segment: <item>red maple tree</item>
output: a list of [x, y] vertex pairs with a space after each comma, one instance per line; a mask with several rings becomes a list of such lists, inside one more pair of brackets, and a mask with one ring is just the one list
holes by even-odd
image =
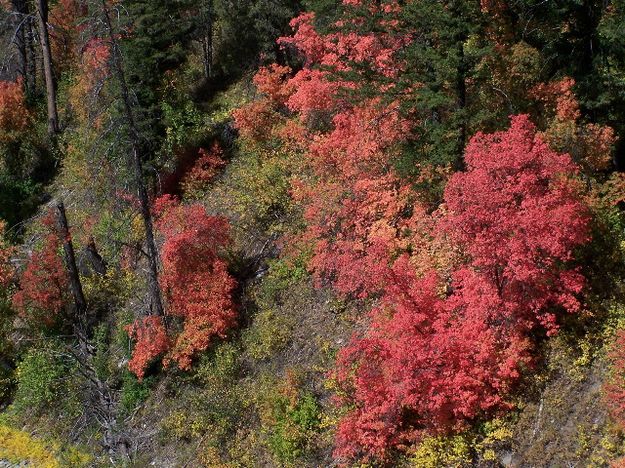
[[127, 326], [126, 330], [130, 338], [134, 340], [135, 344], [132, 356], [128, 363], [128, 369], [135, 374], [140, 381], [144, 378], [145, 371], [150, 363], [167, 352], [170, 346], [170, 341], [161, 317], [157, 316], [148, 316], [137, 320], [133, 323]]
[[[142, 375], [146, 365], [154, 358], [169, 349], [163, 360], [165, 365], [175, 362], [181, 369], [189, 369], [196, 354], [207, 349], [216, 337], [225, 337], [226, 332], [236, 323], [236, 312], [232, 297], [236, 282], [228, 272], [226, 263], [220, 256], [220, 252], [229, 242], [229, 226], [227, 220], [222, 217], [208, 215], [205, 208], [200, 204], [183, 205], [174, 197], [167, 195], [155, 200], [155, 227], [164, 240], [161, 251], [162, 267], [160, 282], [167, 304], [167, 315], [182, 318], [182, 330], [176, 333], [175, 327], [171, 327], [171, 344], [164, 338], [165, 330], [160, 318], [136, 323], [127, 330], [137, 338], [131, 361], [131, 369], [138, 376]], [[151, 344], [151, 339], [157, 337], [158, 345]]]
[[54, 215], [50, 212], [43, 220], [45, 228], [45, 236], [39, 248], [32, 252], [19, 279], [19, 288], [12, 297], [13, 305], [20, 316], [34, 326], [44, 325], [49, 326], [53, 324], [63, 310], [66, 303], [69, 281], [66, 269], [63, 263], [60, 253], [62, 242], [55, 228]]
[[373, 323], [363, 337], [355, 338], [339, 356], [336, 377], [345, 390], [343, 402], [353, 408], [340, 423], [337, 436], [336, 456], [386, 459], [392, 450], [419, 437], [423, 431], [431, 432], [456, 430], [478, 417], [508, 408], [507, 392], [519, 380], [521, 366], [532, 362], [530, 331], [539, 326], [549, 335], [557, 332], [557, 311], [575, 312], [581, 307], [577, 297], [584, 285], [584, 278], [570, 265], [574, 249], [589, 240], [588, 215], [574, 179], [578, 169], [568, 155], [554, 152], [536, 135], [536, 129], [526, 116], [513, 117], [510, 130], [489, 135], [477, 134], [466, 149], [467, 172], [455, 173], [445, 190], [445, 204], [435, 227], [435, 235], [445, 237], [462, 252], [449, 278], [445, 280], [432, 272], [420, 280], [407, 253], [396, 260], [388, 274], [380, 306], [373, 311]]

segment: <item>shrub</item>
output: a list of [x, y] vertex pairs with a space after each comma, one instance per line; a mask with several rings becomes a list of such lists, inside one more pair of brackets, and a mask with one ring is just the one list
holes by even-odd
[[290, 340], [292, 330], [295, 324], [293, 319], [283, 313], [279, 313], [272, 309], [265, 309], [256, 314], [253, 319], [252, 324], [245, 332], [243, 339], [247, 353], [254, 359], [260, 360], [270, 358], [273, 354], [286, 346]]
[[57, 402], [68, 376], [69, 366], [58, 357], [57, 350], [52, 346], [42, 348], [32, 348], [28, 350], [18, 365], [16, 372], [17, 389], [13, 406], [17, 411], [38, 411], [54, 406]]
[[144, 378], [140, 380], [133, 374], [127, 370], [124, 370], [122, 377], [122, 383], [120, 401], [122, 407], [126, 412], [130, 413], [138, 406], [144, 402], [150, 396], [150, 389], [154, 379], [151, 377]]
[[61, 465], [55, 456], [52, 447], [44, 442], [39, 440], [34, 439], [26, 432], [16, 430], [0, 424], [0, 459], [5, 459], [15, 463], [20, 463], [25, 461], [42, 468], [60, 468]]
[[262, 393], [257, 403], [260, 411], [261, 421], [267, 435], [267, 446], [278, 462], [285, 464], [291, 464], [304, 455], [310, 447], [313, 437], [320, 428], [320, 408], [314, 396], [310, 393], [302, 389], [299, 375], [292, 370], [288, 370], [285, 379], [277, 384], [271, 380], [264, 382], [267, 386]]

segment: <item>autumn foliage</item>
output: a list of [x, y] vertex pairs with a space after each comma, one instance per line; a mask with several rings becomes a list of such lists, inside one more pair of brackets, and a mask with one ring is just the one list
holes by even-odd
[[13, 305], [21, 317], [34, 326], [48, 326], [54, 324], [62, 312], [66, 303], [69, 281], [66, 270], [61, 257], [61, 239], [55, 227], [53, 214], [49, 213], [43, 220], [45, 234], [40, 246], [32, 252], [19, 279], [19, 288], [13, 297]]
[[30, 115], [25, 104], [25, 97], [21, 80], [15, 81], [0, 81], [0, 142], [5, 142], [14, 138], [17, 133], [25, 129], [29, 123]]
[[6, 226], [4, 222], [0, 221], [0, 288], [7, 288], [13, 280], [14, 274], [14, 269], [11, 263], [12, 256], [15, 252], [15, 248], [10, 245], [4, 236], [6, 230]]
[[130, 334], [137, 339], [131, 361], [131, 370], [141, 377], [147, 364], [155, 357], [169, 351], [163, 360], [166, 365], [174, 361], [181, 369], [189, 369], [196, 353], [206, 350], [216, 337], [225, 337], [227, 331], [235, 324], [236, 313], [232, 298], [235, 281], [227, 271], [227, 264], [219, 255], [229, 240], [229, 224], [223, 217], [209, 216], [204, 207], [198, 204], [184, 205], [171, 196], [163, 196], [155, 201], [156, 228], [163, 238], [161, 253], [162, 264], [161, 285], [166, 300], [168, 316], [181, 318], [181, 331], [172, 326], [171, 337], [167, 338], [161, 318], [149, 318], [134, 324], [128, 328]]
[[[79, 65], [75, 82], [69, 91], [69, 98], [76, 116], [84, 123], [88, 122], [90, 118], [94, 119], [97, 113], [94, 109], [98, 91], [109, 74], [110, 47], [105, 41], [99, 38], [92, 38], [79, 52]], [[96, 118], [94, 123], [96, 126], [100, 124], [99, 118]]]
[[517, 116], [512, 119], [510, 130], [489, 135], [478, 133], [467, 146], [465, 157], [468, 171], [454, 174], [447, 185], [445, 196], [447, 214], [440, 223], [441, 229], [470, 257], [472, 267], [486, 281], [496, 287], [502, 297], [506, 297], [506, 306], [514, 316], [528, 315], [524, 320], [538, 320], [550, 334], [556, 330], [555, 316], [550, 312], [555, 305], [572, 312], [578, 310], [580, 305], [575, 296], [582, 290], [584, 279], [577, 271], [560, 267], [573, 259], [573, 250], [589, 240], [589, 213], [580, 200], [581, 188], [573, 178], [579, 172], [569, 155], [553, 152], [536, 133], [536, 129], [526, 116]]
[[609, 410], [612, 417], [622, 428], [625, 427], [625, 330], [618, 330], [608, 353], [608, 359], [611, 365], [611, 374], [604, 385], [605, 403]]
[[144, 378], [146, 368], [158, 357], [169, 351], [170, 341], [161, 317], [155, 316], [148, 316], [137, 320], [126, 327], [129, 337], [134, 340], [135, 344], [132, 356], [128, 364], [128, 369], [136, 375], [140, 381]]
[[561, 80], [539, 84], [531, 90], [532, 96], [544, 106], [544, 113], [552, 117], [543, 136], [547, 143], [555, 149], [569, 153], [578, 164], [589, 173], [608, 170], [612, 163], [612, 149], [616, 139], [614, 131], [611, 127], [583, 122], [579, 102], [574, 92], [575, 80], [567, 77]]
[[87, 5], [78, 0], [61, 0], [52, 6], [49, 13], [50, 21], [50, 32], [52, 52], [55, 61], [55, 65], [59, 73], [69, 71], [70, 68], [77, 65], [78, 45], [80, 33], [84, 30], [84, 26], [80, 27], [79, 25], [86, 15], [87, 11]]
[[[388, 461], [394, 450], [415, 443], [424, 434], [461, 430], [474, 421], [511, 408], [510, 392], [535, 361], [534, 337], [557, 334], [562, 314], [580, 312], [585, 279], [574, 263], [575, 251], [590, 240], [590, 211], [583, 201], [580, 167], [590, 172], [606, 170], [614, 140], [612, 129], [583, 122], [571, 79], [535, 86], [529, 97], [545, 109], [544, 131], [539, 131], [527, 115], [513, 116], [508, 130], [489, 134], [478, 132], [465, 147], [463, 162], [466, 169], [450, 176], [451, 167], [418, 164], [413, 178], [402, 176], [394, 163], [405, 149], [401, 144], [418, 137], [420, 120], [407, 117], [400, 97], [394, 100], [395, 80], [405, 66], [398, 52], [410, 39], [395, 33], [401, 29], [400, 6], [392, 2], [343, 2], [357, 12], [323, 35], [316, 30], [312, 12], [292, 20], [293, 37], [279, 39], [282, 46], [299, 53], [305, 66], [297, 72], [276, 65], [261, 69], [254, 81], [262, 97], [233, 114], [242, 136], [254, 144], [264, 140], [301, 149], [305, 168], [292, 179], [291, 195], [302, 208], [306, 228], [288, 240], [312, 251], [309, 267], [318, 285], [330, 285], [342, 296], [378, 299], [369, 328], [340, 352], [334, 375], [342, 391], [339, 401], [348, 411], [338, 425], [335, 455], [342, 459], [362, 458]], [[433, 207], [431, 198], [415, 188], [436, 181], [446, 183], [441, 203]], [[357, 32], [367, 11], [379, 26], [375, 32]], [[359, 75], [366, 71], [386, 83], [374, 89]], [[520, 52], [533, 59], [531, 49], [519, 47]]]
[[525, 116], [513, 117], [510, 130], [489, 135], [479, 133], [469, 143], [465, 156], [467, 170], [453, 175], [446, 188], [443, 211], [435, 226], [434, 235], [442, 235], [461, 250], [460, 259], [447, 280], [434, 273], [418, 278], [408, 256], [399, 257], [390, 270], [381, 305], [373, 311], [373, 323], [364, 337], [355, 339], [339, 356], [337, 378], [346, 390], [345, 402], [354, 408], [339, 424], [336, 455], [347, 458], [361, 456], [387, 459], [390, 450], [417, 439], [422, 431], [446, 431], [458, 429], [477, 417], [508, 408], [507, 393], [519, 379], [522, 367], [532, 363], [530, 332], [540, 326], [548, 335], [557, 332], [557, 311], [576, 312], [580, 307], [578, 296], [584, 285], [584, 279], [574, 268], [566, 267], [573, 258], [573, 250], [589, 239], [587, 210], [579, 200], [579, 188], [573, 179], [578, 170], [568, 155], [554, 152], [536, 135], [536, 129]]
[[182, 180], [182, 188], [186, 196], [191, 196], [199, 194], [208, 187], [208, 184], [217, 176], [219, 172], [226, 164], [224, 158], [223, 149], [216, 143], [208, 151], [200, 147], [198, 153], [198, 158]]

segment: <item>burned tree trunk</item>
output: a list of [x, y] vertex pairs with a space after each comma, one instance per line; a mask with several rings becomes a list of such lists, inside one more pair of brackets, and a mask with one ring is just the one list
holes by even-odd
[[59, 228], [63, 244], [65, 259], [70, 281], [70, 286], [76, 309], [77, 316], [84, 315], [87, 310], [87, 306], [82, 287], [77, 267], [75, 253], [66, 216], [65, 208], [63, 202], [58, 202], [57, 205]]
[[118, 82], [124, 114], [128, 128], [131, 147], [131, 165], [140, 204], [140, 210], [144, 226], [149, 267], [149, 284], [151, 304], [151, 313], [160, 316], [164, 315], [164, 311], [158, 279], [158, 252], [156, 246], [148, 193], [143, 174], [142, 161], [143, 157], [140, 134], [132, 105], [131, 98], [123, 67], [121, 52], [114, 32], [106, 0], [102, 0], [101, 6], [103, 18], [110, 42], [112, 59], [112, 68]]
[[53, 69], [51, 49], [47, 24], [48, 22], [48, 4], [47, 0], [37, 0], [37, 15], [38, 31], [42, 53], [43, 61], [43, 68], [46, 85], [47, 104], [48, 116], [48, 133], [55, 134], [59, 132], [59, 123], [56, 99], [56, 84]]
[[122, 455], [127, 460], [128, 456], [126, 438], [118, 429], [116, 410], [116, 401], [107, 382], [101, 379], [93, 364], [95, 350], [89, 343], [89, 338], [95, 325], [94, 321], [89, 317], [88, 310], [77, 266], [74, 248], [63, 202], [57, 202], [57, 213], [59, 232], [62, 239], [66, 266], [70, 281], [70, 287], [75, 307], [74, 333], [78, 342], [78, 351], [73, 354], [79, 365], [78, 370], [86, 380], [84, 399], [85, 412], [95, 419], [103, 429], [103, 446], [113, 455]]

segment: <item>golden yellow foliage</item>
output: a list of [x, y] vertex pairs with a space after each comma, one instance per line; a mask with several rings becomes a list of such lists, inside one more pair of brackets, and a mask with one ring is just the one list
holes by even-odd
[[63, 447], [58, 443], [35, 438], [25, 431], [18, 430], [2, 424], [0, 424], [0, 459], [4, 459], [14, 463], [27, 462], [38, 468], [46, 468], [77, 467], [85, 466], [91, 462], [92, 457], [84, 453], [73, 447]]
[[18, 462], [27, 461], [41, 468], [56, 468], [61, 466], [54, 453], [56, 449], [43, 441], [31, 437], [28, 433], [2, 425], [0, 425], [0, 459], [6, 459], [12, 462]]

